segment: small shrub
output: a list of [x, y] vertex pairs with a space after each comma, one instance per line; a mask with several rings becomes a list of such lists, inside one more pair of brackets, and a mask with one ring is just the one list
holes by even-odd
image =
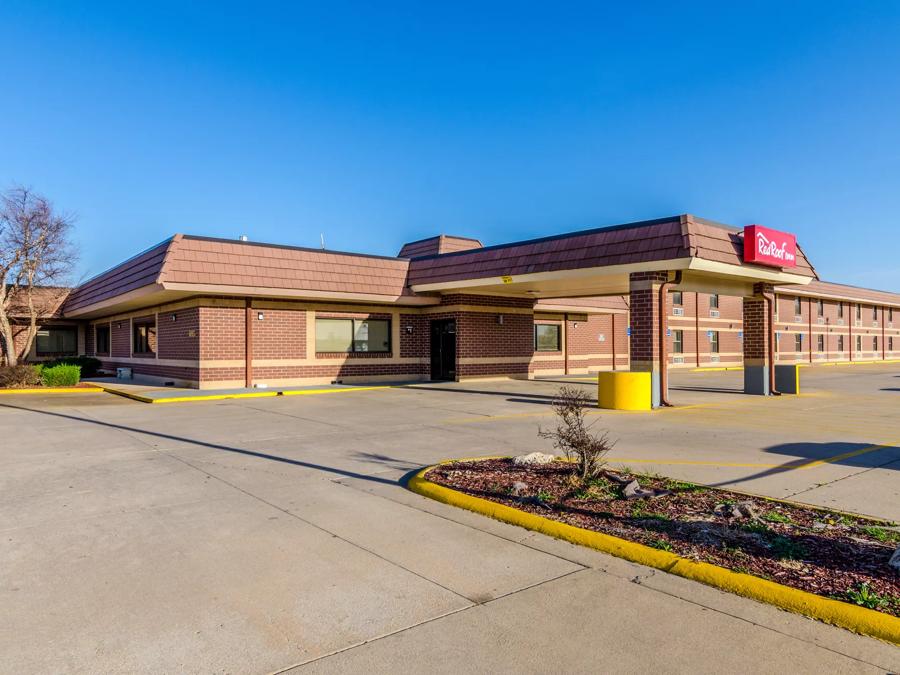
[[41, 374], [44, 385], [48, 387], [65, 387], [77, 385], [80, 379], [80, 367], [76, 365], [61, 364], [56, 366], [44, 367]]
[[650, 542], [649, 546], [653, 548], [665, 551], [672, 552], [673, 548], [670, 542], [669, 542], [664, 539], [657, 539], [657, 540]]
[[871, 589], [867, 583], [863, 583], [856, 589], [849, 589], [846, 593], [847, 599], [856, 604], [871, 609], [878, 609], [888, 604], [888, 599], [881, 596]]
[[777, 511], [771, 511], [763, 515], [764, 519], [770, 522], [783, 523], [790, 523], [792, 522], [791, 518]]
[[553, 403], [553, 409], [558, 418], [556, 429], [551, 431], [539, 430], [539, 437], [552, 439], [554, 447], [562, 452], [566, 458], [575, 462], [577, 472], [582, 481], [596, 478], [601, 472], [606, 462], [605, 457], [615, 443], [610, 441], [606, 432], [598, 436], [590, 432], [590, 425], [585, 423], [585, 416], [588, 403], [588, 399], [585, 393], [573, 387], [561, 387]]
[[49, 367], [60, 365], [71, 365], [80, 366], [81, 378], [95, 377], [98, 373], [102, 365], [101, 361], [95, 358], [86, 356], [80, 356], [76, 357], [63, 357], [44, 364]]
[[6, 366], [0, 367], [0, 388], [18, 388], [31, 387], [40, 385], [40, 369], [32, 365], [18, 365], [16, 366]]
[[797, 560], [803, 559], [806, 555], [806, 551], [802, 544], [791, 540], [787, 537], [777, 535], [769, 540], [769, 546], [772, 552], [778, 559]]

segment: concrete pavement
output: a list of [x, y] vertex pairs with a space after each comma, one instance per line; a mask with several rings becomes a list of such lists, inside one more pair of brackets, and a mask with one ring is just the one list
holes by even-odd
[[[557, 383], [496, 382], [377, 390], [352, 395], [227, 401], [155, 407], [101, 394], [5, 397], [0, 410], [0, 672], [274, 672], [292, 668], [325, 672], [391, 672], [634, 671], [655, 668], [670, 672], [880, 672], [900, 670], [898, 649], [728, 594], [423, 499], [397, 483], [411, 469], [443, 458], [546, 449], [535, 428], [550, 421], [548, 401]], [[895, 421], [897, 370], [861, 367], [803, 372], [811, 396], [781, 401], [752, 399], [726, 392], [734, 374], [678, 374], [673, 399], [695, 407], [642, 415], [611, 414], [598, 417], [621, 440], [614, 453], [622, 462], [650, 459], [639, 468], [732, 484], [766, 494], [801, 493], [805, 500], [896, 518], [899, 458], [887, 444], [898, 431]], [[734, 464], [784, 465], [856, 452], [865, 452], [800, 470], [729, 466]]]

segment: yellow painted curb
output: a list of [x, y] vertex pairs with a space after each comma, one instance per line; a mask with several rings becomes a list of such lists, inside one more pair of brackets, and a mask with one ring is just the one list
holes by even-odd
[[756, 600], [862, 634], [900, 645], [900, 619], [869, 609], [809, 593], [750, 575], [735, 572], [712, 564], [688, 560], [672, 553], [655, 549], [606, 534], [583, 529], [522, 511], [508, 506], [465, 494], [429, 481], [424, 476], [436, 466], [430, 466], [420, 471], [408, 481], [407, 486], [411, 491], [443, 503], [485, 515], [494, 519], [574, 543]]
[[58, 387], [56, 388], [46, 388], [0, 389], [0, 395], [5, 394], [49, 394], [72, 393], [96, 393], [105, 391], [101, 388], [87, 387]]
[[281, 390], [246, 392], [240, 392], [229, 394], [217, 394], [190, 396], [180, 396], [160, 398], [153, 398], [111, 387], [103, 387], [96, 391], [103, 391], [135, 400], [140, 402], [152, 404], [183, 403], [188, 402], [246, 398], [254, 398], [287, 396], [347, 393], [391, 388], [395, 385], [377, 385], [379, 386], [356, 387], [345, 389], [290, 390], [286, 391]]

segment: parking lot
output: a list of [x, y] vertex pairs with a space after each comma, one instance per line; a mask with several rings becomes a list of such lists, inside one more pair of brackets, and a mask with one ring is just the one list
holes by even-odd
[[[409, 471], [442, 459], [550, 450], [536, 430], [552, 423], [552, 396], [563, 384], [595, 390], [587, 379], [561, 377], [528, 382], [433, 383], [339, 394], [148, 405], [105, 394], [7, 395], [0, 399], [0, 603], [0, 672], [68, 671], [279, 672], [293, 667], [314, 672], [533, 671], [597, 672], [616, 667], [707, 672], [747, 671], [765, 657], [768, 670], [871, 672], [900, 669], [896, 648], [760, 604], [423, 499], [403, 489], [401, 480]], [[644, 413], [597, 411], [592, 417], [618, 441], [609, 461], [636, 469], [900, 521], [900, 365], [804, 368], [800, 397], [745, 397], [741, 372], [673, 373], [670, 409]]]

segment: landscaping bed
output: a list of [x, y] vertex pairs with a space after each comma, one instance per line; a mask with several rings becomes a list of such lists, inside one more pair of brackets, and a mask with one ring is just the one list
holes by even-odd
[[[900, 574], [887, 564], [892, 554], [900, 545], [900, 533], [895, 524], [706, 487], [657, 476], [625, 475], [609, 471], [585, 481], [576, 476], [571, 462], [555, 461], [544, 464], [517, 464], [508, 458], [446, 463], [429, 470], [426, 480], [461, 492], [584, 529], [599, 532], [739, 572], [749, 574], [821, 596], [837, 599], [900, 617]], [[645, 497], [625, 498], [625, 486], [634, 478]]]

